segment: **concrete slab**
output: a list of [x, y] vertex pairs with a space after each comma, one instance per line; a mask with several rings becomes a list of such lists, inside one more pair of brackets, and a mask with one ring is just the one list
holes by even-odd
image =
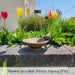
[[51, 54], [64, 55], [68, 55], [68, 54], [72, 55], [73, 53], [64, 47], [65, 46], [58, 47], [54, 45], [50, 45], [50, 47], [48, 44], [47, 49], [47, 51], [43, 54], [47, 55]]
[[14, 46], [2, 45], [4, 46], [0, 46], [0, 55], [18, 55], [19, 46], [13, 45]]
[[75, 53], [75, 47], [65, 46], [67, 45], [59, 47], [58, 47], [54, 45], [46, 45], [42, 47], [41, 51], [31, 51], [31, 50], [28, 46], [22, 45], [17, 45], [19, 46], [15, 45], [11, 46], [5, 45], [4, 46], [0, 46], [0, 55], [53, 55], [51, 54], [56, 55], [54, 54], [61, 55], [71, 55]]
[[26, 45], [27, 46], [23, 45], [12, 45], [14, 46], [2, 45], [4, 46], [0, 46], [0, 66], [4, 65], [3, 64], [3, 62], [6, 58], [8, 62], [7, 62], [9, 67], [12, 66], [17, 65], [15, 64], [20, 64], [16, 66], [19, 67], [23, 67], [21, 66], [26, 67], [26, 66], [29, 67], [27, 66], [32, 67], [34, 67], [37, 66], [35, 67], [40, 66], [58, 66], [56, 67], [60, 66], [65, 67], [69, 66], [70, 67], [74, 67], [75, 65], [75, 51], [74, 53], [75, 47], [73, 47], [65, 45], [60, 47], [53, 45], [46, 45], [42, 47], [41, 51], [31, 51], [31, 49]]
[[69, 46], [65, 45], [64, 46], [66, 49], [74, 54], [75, 54], [75, 46], [73, 46], [67, 45]]

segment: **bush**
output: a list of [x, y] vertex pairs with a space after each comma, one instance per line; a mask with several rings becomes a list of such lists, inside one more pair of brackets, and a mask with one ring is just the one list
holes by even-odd
[[51, 41], [58, 44], [59, 45], [66, 44], [75, 45], [75, 43], [72, 41], [75, 41], [75, 37], [74, 39], [75, 35], [75, 22], [71, 21], [67, 19], [66, 20], [62, 19], [64, 20], [58, 19], [57, 22], [54, 22], [52, 30], [52, 40]]
[[26, 32], [27, 31], [38, 31], [42, 25], [43, 28], [45, 20], [43, 17], [42, 17], [35, 15], [37, 16], [30, 15], [32, 16], [25, 17], [27, 18], [23, 17], [18, 19], [18, 25], [22, 27], [20, 28], [24, 28]]

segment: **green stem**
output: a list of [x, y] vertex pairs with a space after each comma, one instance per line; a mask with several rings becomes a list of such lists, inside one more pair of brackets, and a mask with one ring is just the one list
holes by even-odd
[[5, 26], [5, 18], [4, 20], [4, 28]]

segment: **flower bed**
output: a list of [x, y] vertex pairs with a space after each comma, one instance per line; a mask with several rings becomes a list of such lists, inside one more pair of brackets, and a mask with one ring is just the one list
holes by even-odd
[[58, 13], [56, 11], [52, 11], [52, 14], [50, 10], [49, 12], [48, 10], [47, 15], [46, 17], [41, 17], [37, 16], [39, 17], [35, 16], [35, 17], [32, 15], [26, 18], [21, 16], [23, 15], [23, 10], [19, 8], [17, 8], [17, 13], [20, 18], [19, 17], [18, 24], [18, 29], [17, 29], [14, 31], [9, 32], [6, 28], [5, 25], [5, 20], [7, 17], [7, 15], [5, 19], [4, 17], [4, 26], [2, 32], [0, 32], [0, 45], [12, 45], [23, 44], [22, 40], [26, 38], [28, 38], [41, 37], [41, 38], [48, 33], [52, 32], [52, 37], [49, 42], [48, 44], [56, 44], [60, 46], [64, 44], [68, 44], [74, 46], [75, 46], [75, 21], [70, 20], [72, 21], [68, 20], [70, 19], [61, 19], [58, 17]]

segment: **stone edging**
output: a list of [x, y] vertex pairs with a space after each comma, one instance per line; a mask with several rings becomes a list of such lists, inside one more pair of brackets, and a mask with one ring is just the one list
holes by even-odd
[[50, 66], [54, 66], [52, 67], [57, 66], [68, 67], [66, 66], [71, 67], [75, 66], [75, 54], [72, 55], [19, 55], [21, 56], [15, 55], [17, 56], [13, 55], [1, 55], [0, 58], [0, 66], [2, 66], [3, 62], [5, 59], [6, 57], [8, 65], [10, 68], [11, 66], [14, 67], [12, 66], [17, 65], [17, 67], [27, 67], [25, 66], [29, 67], [27, 66], [32, 67], [38, 67], [36, 66], [40, 67], [38, 66], [42, 67], [46, 66], [44, 67]]

